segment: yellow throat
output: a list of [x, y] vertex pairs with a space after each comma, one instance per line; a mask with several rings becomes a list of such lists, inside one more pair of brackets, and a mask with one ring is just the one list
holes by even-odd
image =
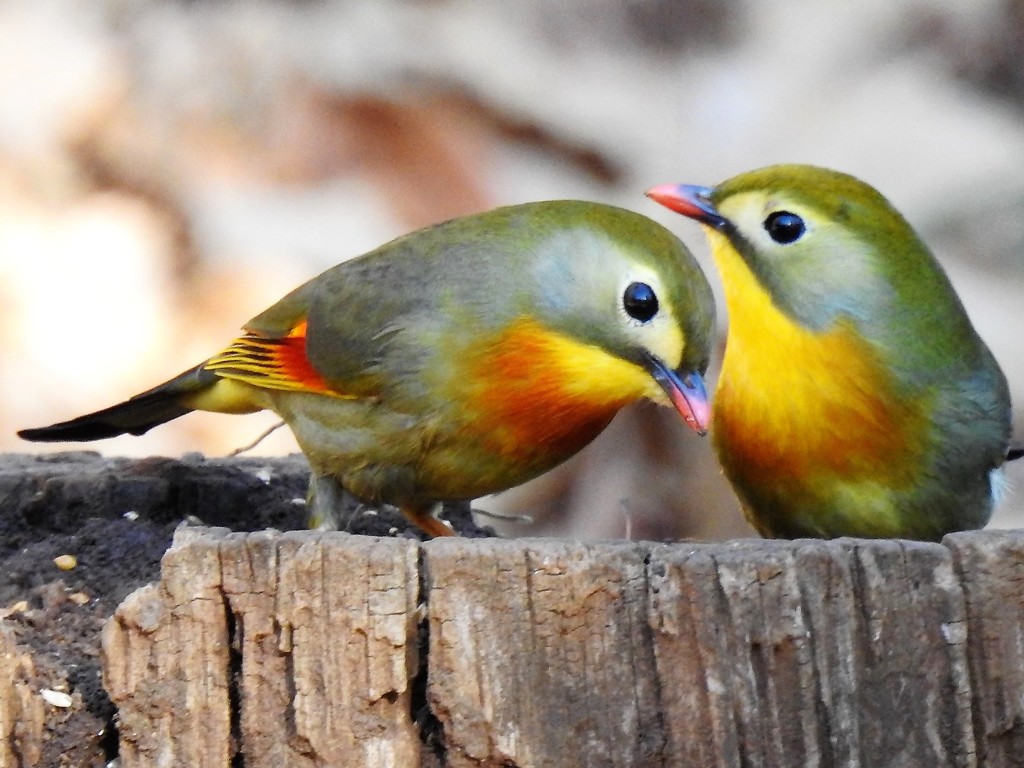
[[709, 241], [724, 284], [729, 320], [728, 340], [714, 408], [713, 436], [727, 472], [737, 485], [787, 482], [803, 496], [824, 496], [830, 481], [841, 476], [844, 481], [885, 476], [895, 485], [911, 482], [917, 462], [907, 452], [923, 409], [910, 407], [895, 393], [895, 383], [875, 351], [851, 324], [842, 321], [821, 332], [803, 327], [780, 310], [732, 245], [717, 231], [709, 230]]

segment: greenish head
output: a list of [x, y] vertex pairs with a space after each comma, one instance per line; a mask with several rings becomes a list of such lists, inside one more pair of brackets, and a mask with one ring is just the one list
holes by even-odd
[[[825, 330], [840, 320], [850, 322], [884, 351], [899, 348], [905, 358], [919, 354], [936, 362], [974, 344], [975, 335], [958, 298], [941, 266], [902, 215], [873, 187], [847, 174], [809, 165], [777, 165], [738, 175], [712, 188], [667, 185], [650, 191], [652, 198], [705, 224], [725, 237], [771, 297], [775, 305], [800, 325], [812, 330]], [[940, 338], [931, 332], [936, 327], [944, 328]]]
[[580, 201], [550, 201], [500, 209], [517, 220], [516, 228], [529, 242], [520, 251], [519, 271], [504, 278], [510, 316], [530, 316], [552, 331], [646, 369], [692, 425], [702, 431], [707, 417], [707, 404], [701, 377], [708, 366], [715, 323], [715, 309], [712, 291], [700, 267], [685, 245], [661, 225], [639, 214], [616, 207]]
[[715, 318], [714, 300], [708, 282], [688, 248], [664, 227], [642, 215], [616, 207], [574, 200], [530, 204], [524, 213], [539, 220], [530, 228], [536, 238], [523, 273], [516, 278], [520, 298], [516, 312], [530, 313], [549, 326], [635, 363], [654, 355], [674, 369], [703, 372], [708, 365]]
[[956, 298], [937, 262], [900, 213], [873, 188], [851, 176], [827, 169], [801, 165], [774, 166], [735, 177], [715, 188], [710, 199], [731, 224], [726, 235], [779, 306], [808, 328], [823, 329], [844, 315], [863, 327], [902, 308], [921, 306], [938, 308]]

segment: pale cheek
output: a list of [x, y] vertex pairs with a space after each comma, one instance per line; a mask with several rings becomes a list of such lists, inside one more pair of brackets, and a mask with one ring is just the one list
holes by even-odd
[[638, 345], [643, 347], [653, 354], [673, 370], [677, 369], [681, 362], [683, 356], [685, 343], [683, 335], [674, 317], [666, 311], [655, 319], [648, 325], [634, 328], [633, 338]]

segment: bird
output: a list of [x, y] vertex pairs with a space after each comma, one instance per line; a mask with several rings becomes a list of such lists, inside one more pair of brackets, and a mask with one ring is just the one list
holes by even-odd
[[521, 484], [563, 462], [594, 440], [623, 406], [642, 399], [675, 408], [692, 429], [705, 433], [710, 411], [704, 380], [715, 322], [715, 300], [704, 273], [685, 245], [665, 227], [640, 214], [619, 207], [577, 200], [551, 200], [508, 206], [440, 223], [411, 233], [324, 271], [245, 324], [242, 334], [209, 359], [162, 384], [111, 407], [50, 426], [19, 431], [29, 441], [93, 441], [126, 433], [137, 435], [194, 410], [239, 414], [269, 409], [289, 425], [311, 468], [312, 507], [316, 507], [318, 481], [331, 481], [363, 503], [393, 505], [429, 536], [453, 535], [452, 527], [437, 515], [441, 504], [458, 504]]
[[1001, 465], [1022, 453], [1011, 441], [1011, 403], [1006, 378], [992, 353], [976, 332], [944, 269], [904, 217], [876, 189], [850, 175], [817, 166], [787, 164], [742, 173], [715, 186], [664, 184], [646, 191], [647, 197], [703, 225], [722, 283], [729, 328], [711, 415], [711, 441], [750, 524], [768, 538], [896, 538], [938, 540], [947, 533], [984, 527], [1001, 486]]

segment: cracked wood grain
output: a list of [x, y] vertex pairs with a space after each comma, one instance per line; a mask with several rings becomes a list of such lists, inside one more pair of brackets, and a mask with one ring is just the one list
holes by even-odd
[[992, 532], [948, 535], [943, 542], [951, 551], [955, 569], [966, 599], [968, 620], [963, 628], [969, 650], [973, 720], [979, 751], [979, 764], [997, 768], [1024, 768], [1024, 533]]
[[29, 683], [33, 676], [33, 663], [30, 655], [16, 643], [14, 633], [0, 617], [0, 767], [36, 765], [41, 753], [44, 724], [44, 714], [43, 699]]
[[104, 631], [105, 684], [120, 713], [122, 766], [226, 766], [239, 757], [247, 767], [419, 765], [420, 741], [411, 721], [411, 682], [418, 669], [416, 637], [418, 586], [416, 543], [406, 540], [299, 532], [242, 534], [184, 528], [164, 558], [160, 585], [139, 589], [124, 602]]
[[428, 699], [444, 728], [447, 766], [634, 766], [659, 764], [666, 737], [658, 706], [658, 685], [647, 620], [645, 549], [637, 544], [592, 544], [538, 540], [520, 541], [484, 540], [469, 546], [458, 540], [434, 541], [425, 545], [430, 624]]
[[943, 546], [890, 541], [858, 542], [840, 540], [657, 547], [650, 558], [655, 651], [662, 685], [665, 716], [674, 723], [670, 764], [780, 766], [974, 765], [974, 740], [969, 716], [970, 694], [963, 629], [965, 608], [947, 550]]
[[141, 588], [129, 596], [105, 626], [102, 639], [104, 658], [104, 684], [119, 713], [120, 757], [123, 765], [228, 765], [233, 751], [231, 728], [229, 643], [217, 543], [227, 532], [215, 528], [202, 535], [194, 531], [182, 536], [163, 558], [161, 583]]
[[[323, 765], [539, 768], [691, 766], [874, 768], [878, 766], [1021, 767], [1024, 748], [1024, 534], [1017, 532], [958, 534], [941, 544], [848, 540], [706, 544], [590, 543], [544, 540], [436, 540], [429, 543], [310, 532], [243, 534], [187, 528], [165, 559], [162, 582], [132, 595], [108, 626], [105, 639], [108, 687], [121, 712], [123, 768], [163, 765]], [[420, 659], [419, 632], [430, 634]]]

